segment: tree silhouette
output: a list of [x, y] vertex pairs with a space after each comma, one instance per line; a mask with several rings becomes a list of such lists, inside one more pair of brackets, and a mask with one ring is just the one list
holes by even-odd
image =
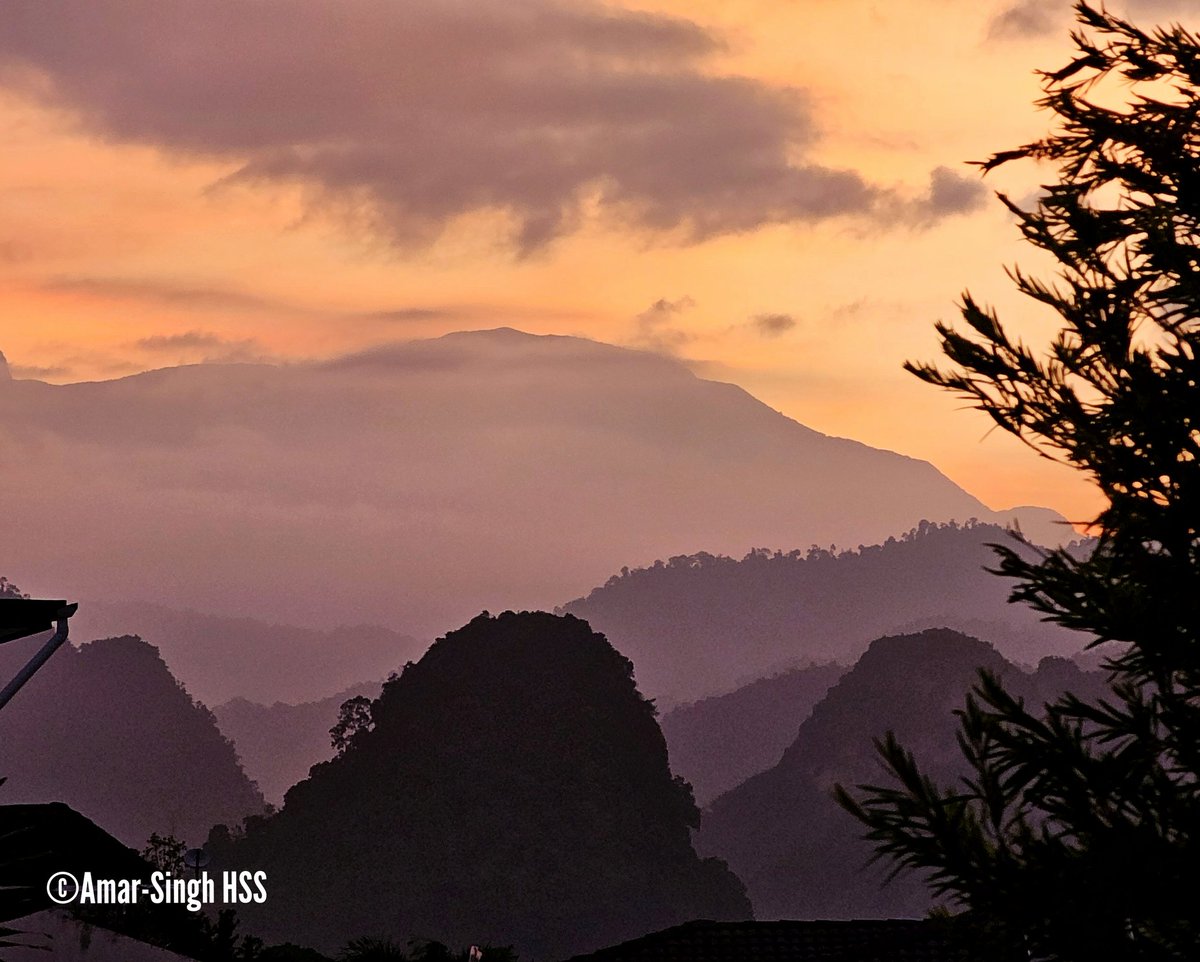
[[1200, 210], [1200, 38], [1178, 26], [1148, 30], [1080, 2], [1075, 57], [1064, 69], [1044, 74], [1044, 107], [1057, 115], [1057, 129], [1043, 140], [997, 154], [981, 165], [985, 171], [1025, 158], [1049, 162], [1059, 174], [1030, 211], [1003, 197], [1029, 243], [1055, 257], [1059, 270], [1051, 282], [1012, 271], [1018, 290], [1057, 312], [1063, 326], [1044, 355], [1009, 336], [993, 312], [965, 294], [961, 312], [969, 333], [938, 325], [950, 369], [908, 364], [922, 380], [956, 391], [1039, 452], [1083, 471], [1108, 501], [1093, 525], [1099, 541], [1087, 557], [1054, 550], [1035, 556], [999, 545], [999, 572], [1020, 579], [1011, 599], [1030, 604], [1048, 619], [1091, 635], [1090, 647], [1103, 646], [1112, 676], [1112, 698], [1091, 705], [1069, 695], [1035, 712], [986, 673], [960, 715], [959, 743], [973, 774], [951, 789], [936, 785], [893, 736], [881, 741], [881, 753], [898, 785], [860, 787], [857, 798], [839, 788], [839, 801], [865, 823], [879, 855], [927, 874], [933, 888], [981, 926], [997, 953], [1037, 959], [1196, 959], [1200, 943], [1194, 896], [1200, 877]]
[[21, 590], [4, 576], [0, 576], [0, 598], [21, 599], [26, 599], [30, 596]]
[[338, 962], [408, 962], [408, 956], [401, 944], [393, 940], [368, 937], [362, 937], [349, 941], [338, 956]]
[[168, 872], [177, 877], [184, 875], [186, 867], [184, 857], [188, 845], [171, 834], [163, 835], [152, 833], [141, 853], [144, 860], [158, 871]]
[[475, 947], [454, 951], [442, 942], [427, 940], [415, 940], [409, 943], [411, 948], [408, 952], [396, 941], [385, 938], [362, 937], [349, 941], [337, 957], [339, 962], [517, 962], [518, 956], [508, 947]]
[[340, 707], [338, 720], [330, 730], [331, 744], [338, 756], [342, 756], [360, 731], [370, 730], [372, 723], [371, 699], [361, 695], [345, 700]]

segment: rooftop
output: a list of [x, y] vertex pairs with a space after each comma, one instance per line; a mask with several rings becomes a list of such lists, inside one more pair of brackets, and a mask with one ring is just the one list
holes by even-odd
[[684, 924], [569, 960], [569, 962], [964, 962], [967, 958], [962, 948], [951, 944], [941, 923], [928, 920], [779, 921], [718, 922], [703, 920]]

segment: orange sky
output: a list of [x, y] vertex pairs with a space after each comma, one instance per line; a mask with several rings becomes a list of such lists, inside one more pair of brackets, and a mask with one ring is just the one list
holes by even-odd
[[[94, 115], [112, 104], [54, 88], [55, 75], [4, 62], [0, 51], [0, 295], [5, 299], [0, 343], [17, 375], [60, 381], [111, 377], [159, 366], [211, 358], [306, 358], [454, 330], [509, 325], [537, 333], [569, 333], [678, 353], [706, 376], [735, 382], [808, 426], [929, 460], [991, 507], [1043, 503], [1079, 520], [1095, 512], [1098, 500], [1073, 472], [1040, 459], [990, 428], [988, 419], [900, 371], [903, 360], [935, 357], [934, 320], [953, 318], [955, 300], [964, 287], [1001, 309], [1001, 318], [1031, 339], [1053, 327], [1014, 296], [1002, 267], [1039, 264], [1019, 243], [1009, 215], [994, 202], [939, 218], [837, 216], [723, 227], [699, 242], [611, 214], [601, 190], [581, 202], [577, 218], [546, 244], [520, 254], [504, 239], [512, 218], [492, 208], [446, 216], [433, 235], [399, 239], [379, 230], [367, 200], [314, 202], [314, 188], [283, 177], [233, 177], [248, 163], [236, 144], [210, 150]], [[974, 176], [962, 163], [1037, 136], [1046, 123], [1029, 105], [1038, 92], [1032, 69], [1062, 65], [1068, 52], [1064, 21], [1029, 3], [916, 0], [903, 4], [856, 0], [648, 0], [625, 8], [690, 20], [723, 43], [688, 69], [752, 80], [763, 89], [797, 87], [807, 100], [808, 121], [797, 150], [805, 163], [852, 171], [902, 205], [918, 203], [939, 166]], [[991, 185], [1026, 194], [1036, 183], [1035, 172], [1002, 172]], [[755, 318], [787, 315], [770, 335]], [[369, 64], [361, 69], [364, 97], [373, 96]]]

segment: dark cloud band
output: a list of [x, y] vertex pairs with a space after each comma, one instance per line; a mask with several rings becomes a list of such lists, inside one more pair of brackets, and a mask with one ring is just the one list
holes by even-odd
[[[846, 214], [875, 214], [890, 195], [852, 171], [827, 168], [803, 159], [815, 135], [802, 93], [710, 72], [707, 56], [720, 48], [720, 41], [687, 20], [549, 0], [338, 0], [205, 0], [6, 0], [0, 7], [0, 81], [75, 112], [87, 129], [102, 136], [234, 161], [233, 181], [305, 184], [315, 205], [347, 214], [397, 246], [427, 243], [461, 215], [488, 210], [509, 217], [517, 249], [528, 253], [577, 228], [589, 204], [626, 226], [689, 242], [777, 223], [813, 221]], [[935, 202], [934, 216], [955, 212]]]

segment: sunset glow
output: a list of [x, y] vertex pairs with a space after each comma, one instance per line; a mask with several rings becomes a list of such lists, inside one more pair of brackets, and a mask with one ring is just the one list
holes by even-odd
[[[930, 461], [990, 506], [1042, 503], [1080, 521], [1098, 510], [1097, 498], [1076, 474], [1041, 459], [902, 371], [903, 360], [937, 357], [933, 321], [954, 318], [956, 297], [968, 287], [1031, 340], [1045, 336], [1050, 323], [1016, 298], [1002, 269], [1016, 262], [1037, 267], [988, 187], [1026, 197], [1037, 184], [1037, 171], [1005, 172], [984, 186], [965, 163], [1040, 135], [1035, 68], [1054, 68], [1068, 55], [1068, 13], [1043, 4], [756, 0], [739, 3], [519, 4], [508, 9], [432, 3], [433, 14], [400, 14], [384, 0], [345, 3], [336, 18], [314, 2], [297, 2], [295, 31], [320, 27], [293, 60], [276, 50], [204, 52], [205, 30], [219, 31], [230, 3], [212, 4], [210, 21], [176, 36], [175, 4], [124, 4], [84, 56], [87, 25], [57, 30], [80, 3], [6, 4], [0, 24], [0, 121], [9, 133], [0, 151], [0, 287], [6, 306], [0, 341], [16, 376], [65, 383], [201, 360], [321, 359], [385, 342], [505, 325], [536, 333], [566, 333], [680, 355], [703, 377], [731, 381], [808, 426]], [[812, 195], [789, 206], [755, 181], [754, 167]], [[466, 11], [500, 23], [496, 47], [478, 47], [487, 32]], [[615, 137], [628, 139], [628, 151], [584, 156]], [[1131, 2], [1138, 12], [1173, 13], [1170, 3]], [[440, 141], [423, 161], [421, 123]], [[662, 156], [647, 124], [680, 123], [661, 133]], [[399, 44], [400, 67], [387, 60], [387, 36]], [[420, 51], [441, 37], [445, 56]], [[286, 3], [260, 4], [260, 20]], [[513, 159], [528, 140], [528, 166]], [[152, 77], [162, 89], [135, 92]]]

